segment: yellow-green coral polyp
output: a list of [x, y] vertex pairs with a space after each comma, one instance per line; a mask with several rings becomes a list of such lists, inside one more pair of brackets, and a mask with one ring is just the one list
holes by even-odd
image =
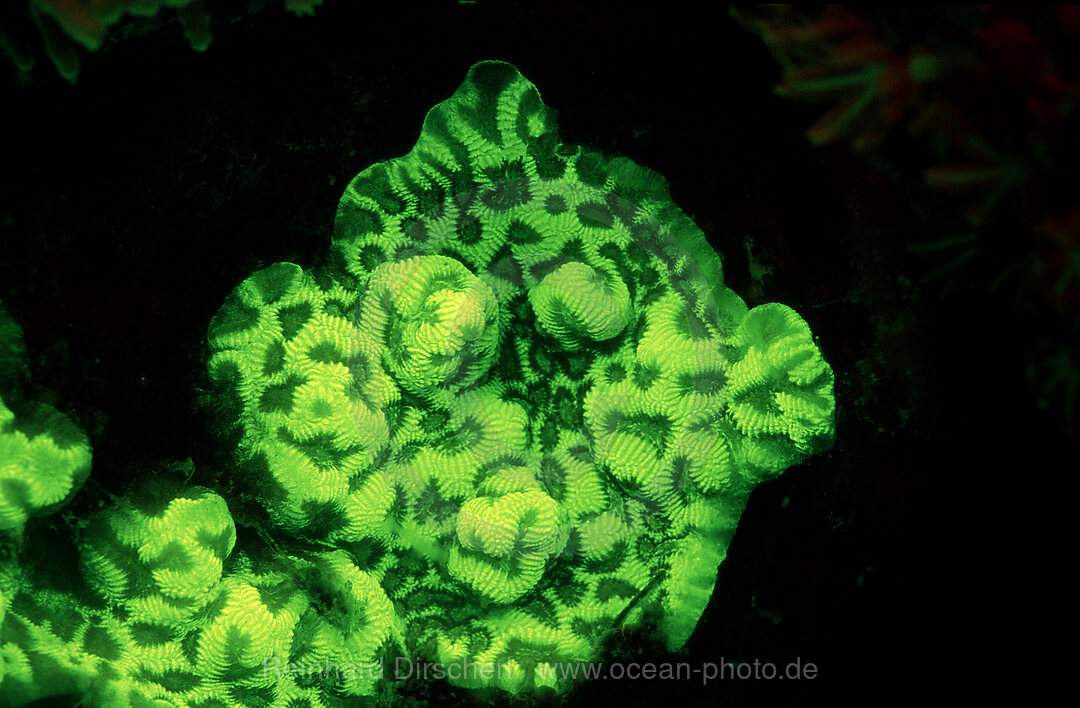
[[405, 390], [424, 396], [439, 387], [465, 388], [473, 384], [488, 368], [494, 355], [499, 333], [495, 316], [498, 304], [492, 290], [457, 260], [442, 256], [417, 256], [406, 260], [383, 265], [373, 273], [360, 307], [357, 325], [372, 355], [380, 354], [387, 369]]
[[631, 320], [632, 314], [629, 293], [626, 286], [617, 275], [611, 276], [612, 283], [606, 282], [602, 275], [585, 263], [570, 261], [560, 266], [529, 291], [529, 297], [541, 328], [567, 349], [583, 348], [596, 341], [607, 340], [619, 334]]
[[76, 493], [89, 474], [91, 453], [85, 434], [64, 415], [44, 403], [31, 403], [26, 411], [17, 416], [0, 397], [0, 531], [20, 532], [30, 517], [49, 514]]
[[520, 597], [540, 580], [548, 560], [562, 550], [566, 540], [565, 529], [560, 523], [563, 512], [552, 498], [538, 489], [528, 489], [496, 497], [475, 497], [466, 502], [458, 513], [456, 521], [457, 542], [451, 552], [447, 568], [453, 576], [492, 602], [505, 603]]

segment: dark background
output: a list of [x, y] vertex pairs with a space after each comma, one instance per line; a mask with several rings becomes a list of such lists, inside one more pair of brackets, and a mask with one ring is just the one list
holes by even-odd
[[[828, 699], [837, 705], [959, 698], [999, 685], [1022, 658], [1004, 638], [1020, 625], [1051, 622], [1056, 595], [1031, 536], [1067, 517], [1062, 493], [1070, 470], [1061, 423], [1037, 410], [1023, 374], [1024, 332], [974, 270], [958, 288], [920, 286], [924, 265], [904, 245], [928, 227], [914, 212], [911, 192], [844, 147], [811, 148], [803, 131], [822, 110], [774, 97], [779, 71], [759, 40], [723, 15], [546, 3], [402, 5], [399, 9], [332, 1], [311, 17], [295, 18], [275, 3], [210, 2], [215, 39], [206, 53], [192, 52], [168, 14], [114, 29], [104, 49], [84, 57], [78, 85], [68, 85], [42, 57], [27, 83], [5, 66], [0, 204], [0, 297], [25, 331], [35, 394], [69, 413], [91, 435], [95, 467], [75, 511], [148, 471], [190, 459], [202, 478], [227, 477], [229, 468], [196, 409], [206, 326], [229, 291], [252, 271], [281, 260], [313, 267], [326, 257], [335, 206], [348, 179], [374, 162], [402, 155], [413, 146], [426, 110], [455, 91], [472, 62], [492, 58], [513, 62], [559, 112], [563, 140], [627, 156], [667, 176], [675, 201], [703, 228], [723, 255], [728, 284], [752, 305], [777, 300], [793, 307], [807, 319], [836, 375], [837, 445], [754, 492], [707, 611], [685, 651], [670, 657], [636, 636], [613, 638], [609, 658], [629, 661], [814, 663], [819, 677], [801, 681], [596, 681], [564, 699], [571, 704], [802, 705]], [[416, 687], [415, 705], [477, 700], [445, 686]]]

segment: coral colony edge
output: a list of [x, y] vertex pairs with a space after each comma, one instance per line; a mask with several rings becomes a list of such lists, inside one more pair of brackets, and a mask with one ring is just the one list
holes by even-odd
[[[0, 564], [2, 704], [19, 706], [51, 695], [80, 694], [90, 706], [352, 706], [356, 696], [393, 696], [395, 658], [439, 663], [457, 686], [521, 692], [564, 691], [574, 682], [568, 668], [598, 658], [602, 641], [628, 627], [649, 628], [670, 652], [683, 646], [699, 621], [752, 488], [831, 444], [834, 431], [833, 375], [804, 321], [791, 308], [771, 302], [751, 309], [723, 283], [720, 259], [695, 224], [671, 201], [664, 178], [630, 160], [560, 143], [554, 112], [515, 67], [492, 61], [476, 64], [453, 96], [431, 109], [409, 154], [364, 169], [347, 187], [336, 212], [331, 261], [313, 269], [282, 262], [254, 273], [231, 293], [210, 324], [208, 370], [214, 406], [236, 448], [228, 489], [194, 487], [157, 475], [77, 524], [81, 580], [61, 587], [20, 551], [37, 518], [72, 499], [89, 473], [91, 453], [86, 435], [57, 410], [21, 399], [17, 385], [27, 364], [18, 327], [0, 310], [0, 525], [8, 537]], [[237, 524], [253, 527], [259, 544], [238, 543]]]

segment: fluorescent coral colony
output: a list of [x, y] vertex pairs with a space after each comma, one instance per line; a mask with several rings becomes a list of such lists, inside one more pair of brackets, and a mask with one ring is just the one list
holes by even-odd
[[[82, 594], [55, 590], [25, 563], [3, 561], [2, 694], [17, 706], [59, 693], [82, 693], [94, 705], [329, 706], [393, 691], [395, 660], [439, 663], [456, 686], [522, 693], [570, 688], [566, 667], [596, 659], [605, 638], [628, 627], [651, 628], [668, 650], [678, 650], [695, 630], [751, 489], [830, 444], [834, 429], [833, 376], [803, 319], [782, 304], [748, 306], [723, 284], [719, 257], [669, 196], [665, 179], [631, 161], [560, 143], [554, 116], [532, 84], [506, 63], [485, 61], [473, 67], [457, 93], [428, 112], [417, 144], [406, 156], [371, 166], [352, 180], [337, 207], [331, 262], [315, 269], [282, 262], [252, 274], [231, 293], [209, 326], [209, 378], [238, 447], [230, 487], [219, 489], [146, 482], [86, 522], [76, 541], [84, 579]], [[5, 408], [0, 423], [0, 516], [9, 530], [74, 493], [90, 448], [57, 414], [24, 428]], [[240, 524], [254, 525], [261, 544], [241, 544]], [[67, 457], [51, 461], [62, 436]]]

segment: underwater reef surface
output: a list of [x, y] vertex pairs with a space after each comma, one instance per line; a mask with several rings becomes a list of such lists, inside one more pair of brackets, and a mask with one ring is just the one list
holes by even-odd
[[[974, 667], [1012, 623], [1004, 616], [992, 630], [978, 620], [996, 558], [1009, 557], [1013, 574], [1037, 564], [1015, 533], [988, 542], [981, 537], [1014, 476], [1061, 468], [1067, 448], [1053, 419], [1039, 413], [1022, 378], [1026, 326], [978, 270], [944, 293], [919, 285], [919, 262], [905, 251], [910, 234], [926, 231], [911, 194], [842, 148], [812, 149], [802, 133], [819, 111], [787, 104], [770, 93], [780, 74], [757, 40], [734, 25], [656, 11], [604, 11], [571, 4], [445, 5], [424, 12], [361, 11], [324, 3], [312, 17], [295, 18], [268, 3], [264, 10], [215, 14], [214, 41], [205, 53], [193, 53], [175, 25], [161, 20], [130, 27], [83, 60], [76, 86], [40, 68], [19, 84], [13, 68], [3, 90], [9, 127], [4, 142], [0, 299], [25, 335], [29, 372], [19, 384], [26, 398], [61, 412], [83, 430], [94, 453], [90, 477], [60, 511], [28, 521], [24, 545], [4, 542], [5, 559], [15, 555], [36, 572], [81, 584], [77, 540], [96, 531], [87, 524], [139, 482], [174, 476], [228, 499], [235, 524], [222, 523], [214, 496], [191, 498], [192, 507], [217, 522], [211, 559], [236, 548], [273, 547], [260, 518], [240, 517], [235, 441], [221, 435], [206, 375], [208, 326], [230, 292], [251, 274], [281, 261], [309, 266], [329, 260], [335, 211], [347, 182], [363, 168], [409, 152], [428, 108], [450, 96], [471, 64], [490, 57], [510, 61], [543, 91], [544, 103], [558, 109], [562, 141], [631, 159], [666, 177], [673, 198], [723, 256], [724, 281], [752, 307], [775, 300], [791, 306], [808, 322], [836, 377], [837, 439], [830, 452], [800, 464], [751, 495], [700, 621], [682, 651], [670, 652], [647, 631], [616, 632], [599, 649], [605, 666], [681, 662], [695, 669], [728, 662], [814, 663], [817, 676], [798, 681], [688, 678], [589, 681], [560, 697], [570, 705], [604, 700], [638, 706], [676, 697], [688, 703], [797, 704], [827, 695], [841, 705], [877, 695], [918, 694], [931, 680], [952, 679]], [[394, 683], [394, 696], [420, 706], [507, 700], [416, 675]], [[1054, 478], [1035, 529], [1052, 526], [1061, 498]], [[343, 578], [349, 569], [328, 556], [317, 575]]]

